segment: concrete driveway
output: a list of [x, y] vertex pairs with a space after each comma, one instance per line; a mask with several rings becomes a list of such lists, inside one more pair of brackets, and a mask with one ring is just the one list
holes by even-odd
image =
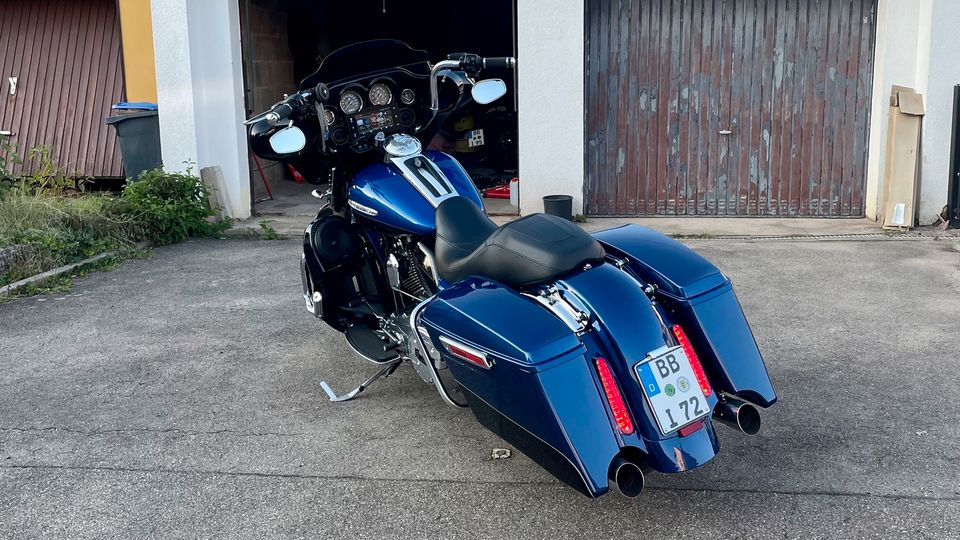
[[765, 355], [781, 401], [764, 415], [764, 431], [752, 439], [719, 427], [723, 453], [703, 468], [678, 476], [652, 475], [652, 488], [634, 502], [612, 495], [591, 501], [559, 483], [522, 455], [492, 461], [491, 449], [505, 445], [465, 413], [450, 408], [408, 368], [349, 403], [329, 404], [318, 383], [324, 378], [342, 392], [375, 371], [303, 310], [299, 291], [298, 242], [221, 241], [195, 242], [158, 250], [155, 257], [79, 280], [71, 294], [22, 300], [0, 306], [0, 537], [35, 537], [580, 538], [957, 537], [960, 526], [960, 388], [960, 246], [956, 241], [756, 242], [714, 240], [689, 242], [731, 276]]

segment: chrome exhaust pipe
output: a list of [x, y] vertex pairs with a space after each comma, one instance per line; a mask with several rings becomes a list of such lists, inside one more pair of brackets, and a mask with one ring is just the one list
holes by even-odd
[[636, 498], [642, 493], [645, 483], [644, 475], [642, 469], [636, 464], [621, 457], [616, 457], [611, 464], [609, 478], [611, 484], [624, 496], [630, 498]]
[[761, 425], [761, 419], [759, 411], [756, 406], [740, 400], [734, 399], [727, 399], [718, 403], [714, 410], [713, 415], [714, 419], [747, 435], [754, 435], [759, 432]]

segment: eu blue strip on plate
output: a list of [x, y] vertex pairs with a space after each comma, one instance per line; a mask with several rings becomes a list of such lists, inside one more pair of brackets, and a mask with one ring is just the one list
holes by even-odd
[[660, 393], [660, 388], [652, 371], [648, 361], [638, 366], [637, 371], [647, 396], [649, 397], [653, 397]]

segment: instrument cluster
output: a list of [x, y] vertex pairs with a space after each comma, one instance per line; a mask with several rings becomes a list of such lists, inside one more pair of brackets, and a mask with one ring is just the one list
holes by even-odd
[[379, 132], [389, 135], [413, 127], [416, 120], [416, 113], [414, 108], [421, 98], [413, 84], [402, 84], [390, 79], [382, 77], [368, 81], [366, 85], [355, 82], [343, 87], [338, 96], [332, 95], [323, 109], [323, 118], [331, 141], [337, 145], [351, 144], [359, 151], [366, 150], [370, 145], [374, 136]]

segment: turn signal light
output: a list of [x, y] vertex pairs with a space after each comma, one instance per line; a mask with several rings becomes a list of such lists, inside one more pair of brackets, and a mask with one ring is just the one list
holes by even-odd
[[598, 356], [595, 360], [595, 364], [604, 390], [605, 396], [613, 412], [615, 420], [620, 431], [626, 435], [631, 435], [634, 431], [634, 427], [627, 408], [624, 401], [610, 367], [605, 358]]
[[705, 397], [711, 396], [712, 392], [710, 384], [697, 355], [685, 333], [681, 326], [677, 325], [673, 325], [672, 329], [673, 333], [684, 352], [692, 368]]

